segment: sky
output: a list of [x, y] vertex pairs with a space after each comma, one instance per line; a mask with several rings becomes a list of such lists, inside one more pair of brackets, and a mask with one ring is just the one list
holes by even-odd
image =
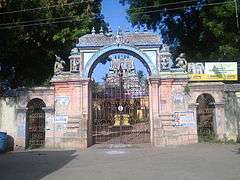
[[119, 26], [123, 29], [127, 29], [125, 28], [128, 27], [131, 29], [133, 29], [131, 23], [129, 23], [127, 19], [127, 15], [126, 11], [128, 7], [127, 5], [124, 6], [119, 3], [119, 0], [103, 0], [102, 5], [102, 12], [105, 18], [105, 21], [109, 23], [113, 31], [116, 32]]
[[[134, 29], [131, 24], [127, 19], [127, 15], [126, 11], [128, 7], [127, 5], [123, 6], [123, 5], [119, 3], [119, 0], [103, 0], [102, 5], [102, 12], [105, 18], [105, 21], [109, 24], [113, 31], [113, 32], [117, 32], [117, 31], [119, 27], [124, 30], [125, 29], [128, 27], [132, 32]], [[93, 72], [92, 77], [94, 79], [98, 82], [103, 82], [103, 79], [108, 72], [109, 71], [110, 63], [108, 62], [105, 64], [98, 63]], [[140, 70], [147, 76], [147, 71], [143, 64], [138, 59], [134, 58], [134, 64], [136, 73], [137, 72]]]

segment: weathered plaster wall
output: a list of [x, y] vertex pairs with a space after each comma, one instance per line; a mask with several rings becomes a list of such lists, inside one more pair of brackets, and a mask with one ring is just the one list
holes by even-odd
[[192, 110], [188, 103], [189, 101], [188, 96], [185, 92], [185, 87], [188, 82], [188, 77], [186, 73], [165, 73], [160, 75], [160, 77], [150, 78], [150, 84], [151, 82], [150, 91], [150, 105], [152, 109], [151, 113], [152, 115], [151, 119], [152, 123], [152, 142], [154, 146], [176, 145], [183, 144], [188, 144], [197, 143], [197, 130], [196, 125], [187, 127], [175, 126], [176, 114], [179, 113], [187, 113], [192, 112], [192, 121], [196, 120], [195, 119], [193, 109]]
[[165, 117], [166, 118], [162, 118], [163, 129], [164, 129], [166, 141], [166, 145], [170, 145], [187, 144], [197, 143], [197, 133], [196, 125], [194, 122], [191, 126], [185, 127], [176, 125], [177, 122], [175, 122], [177, 118], [175, 116], [178, 114], [184, 113], [193, 114], [192, 121], [196, 120], [194, 118], [194, 114], [193, 110], [189, 108], [188, 104], [189, 98], [185, 91], [185, 86], [187, 85], [188, 81], [188, 77], [186, 74], [182, 73], [177, 75], [171, 79], [166, 79], [162, 81], [160, 89], [161, 89], [160, 95], [161, 97], [161, 101], [165, 103], [165, 108], [162, 109], [162, 113]]
[[20, 146], [25, 148], [26, 140], [26, 122], [27, 118], [26, 116], [27, 110], [27, 106], [30, 101], [36, 98], [43, 100], [46, 106], [42, 109], [45, 111], [45, 146], [48, 147], [53, 147], [53, 143], [55, 142], [51, 139], [54, 139], [54, 108], [55, 104], [54, 99], [54, 88], [52, 87], [36, 87], [38, 88], [24, 89], [20, 89], [17, 91], [16, 104], [17, 102], [16, 111], [16, 116], [17, 132], [18, 130], [17, 135], [15, 138], [15, 140], [19, 145]]
[[[89, 123], [91, 114], [90, 108], [91, 104], [89, 101], [89, 79], [83, 79], [77, 74], [66, 74], [61, 76], [55, 76], [52, 81], [54, 85], [55, 89], [55, 147], [60, 148], [76, 148], [74, 149], [84, 148], [88, 147], [91, 143], [91, 128]], [[65, 122], [60, 120], [66, 118]], [[67, 81], [64, 80], [66, 77]]]
[[26, 132], [26, 119], [27, 105], [29, 101], [35, 98], [42, 99], [46, 105], [44, 109], [45, 113], [46, 141], [46, 147], [53, 147], [49, 140], [53, 137], [54, 127], [53, 129], [54, 115], [54, 93], [53, 88], [46, 87], [42, 88], [38, 88], [28, 89], [19, 89], [16, 93], [16, 97], [0, 98], [0, 131], [4, 131], [14, 139], [14, 144], [15, 148], [25, 148]]
[[[37, 88], [29, 90], [20, 90], [17, 98], [0, 98], [0, 131], [4, 131], [14, 138], [15, 147], [25, 148], [26, 119], [27, 105], [29, 101], [35, 98], [40, 98], [45, 102], [46, 106], [44, 109], [46, 117], [46, 141], [45, 146], [52, 148], [85, 148], [92, 144], [91, 127], [91, 96], [88, 79], [79, 79], [79, 81], [64, 83], [56, 83], [54, 88]], [[186, 78], [174, 78], [150, 78], [150, 106], [152, 106], [150, 114], [151, 118], [151, 138], [153, 145], [158, 146], [186, 144], [197, 143], [197, 126], [187, 127], [180, 127], [174, 126], [174, 113], [179, 112], [194, 112], [194, 118], [196, 121], [196, 109], [197, 105], [196, 100], [200, 94], [207, 93], [213, 96], [215, 100], [216, 110], [215, 122], [218, 135], [225, 137], [229, 140], [236, 140], [239, 133], [239, 117], [240, 99], [235, 91], [227, 92], [223, 90], [224, 83], [216, 83], [188, 83]], [[67, 116], [66, 122], [62, 121], [58, 116]], [[186, 92], [186, 87], [189, 87], [189, 92]]]
[[214, 103], [215, 109], [214, 117], [213, 121], [215, 134], [216, 134], [218, 139], [224, 139], [225, 133], [225, 120], [224, 101], [224, 83], [220, 82], [201, 82], [195, 83], [191, 82], [193, 83], [189, 83], [188, 87], [190, 91], [189, 94], [190, 95], [189, 98], [188, 103], [189, 101], [189, 106], [195, 106], [196, 109], [198, 105], [197, 100], [197, 98], [202, 94], [207, 94], [211, 95], [214, 99]]
[[228, 140], [232, 140], [237, 141], [235, 140], [240, 139], [240, 101], [240, 97], [238, 97], [236, 92], [232, 92], [230, 91], [224, 93], [226, 94], [224, 95], [225, 99], [225, 104], [224, 108], [225, 112], [225, 129], [226, 139]]
[[16, 103], [15, 98], [1, 98], [0, 101], [0, 131], [7, 132], [7, 134], [15, 138], [17, 135], [17, 131], [16, 114]]

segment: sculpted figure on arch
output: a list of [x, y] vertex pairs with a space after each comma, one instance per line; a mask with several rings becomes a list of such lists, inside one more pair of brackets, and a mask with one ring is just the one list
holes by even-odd
[[183, 53], [181, 53], [177, 59], [176, 57], [176, 68], [179, 68], [185, 72], [187, 71], [187, 62], [185, 58], [185, 54]]
[[66, 64], [65, 61], [62, 60], [59, 56], [55, 55], [56, 59], [56, 61], [54, 67], [54, 74], [57, 75], [61, 74], [64, 69], [64, 65]]

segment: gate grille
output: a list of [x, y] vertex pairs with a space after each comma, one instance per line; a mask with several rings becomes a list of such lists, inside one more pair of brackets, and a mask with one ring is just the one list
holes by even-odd
[[208, 94], [203, 94], [198, 97], [197, 102], [199, 104], [197, 108], [197, 119], [198, 133], [199, 141], [210, 141], [215, 139], [214, 126], [214, 114], [215, 110], [214, 101], [213, 97]]
[[32, 103], [31, 100], [28, 106], [27, 117], [27, 125], [26, 130], [27, 128], [26, 146], [28, 148], [38, 148], [44, 146], [45, 140], [45, 113], [42, 108], [44, 106], [41, 101], [37, 100], [32, 100]]
[[93, 129], [93, 139], [96, 144], [102, 143], [113, 144], [119, 143], [128, 144], [150, 143], [150, 135], [148, 91], [147, 80], [141, 81], [136, 75], [132, 74], [130, 75], [125, 73], [124, 69], [120, 65], [118, 70], [116, 71], [114, 75], [108, 74], [105, 80], [101, 83], [92, 81], [92, 99], [93, 105], [92, 109]]

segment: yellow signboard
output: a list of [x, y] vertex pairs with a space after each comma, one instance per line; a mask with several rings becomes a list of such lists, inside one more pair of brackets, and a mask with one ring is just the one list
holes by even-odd
[[240, 92], [236, 92], [236, 94], [235, 92], [236, 96], [240, 98]]
[[188, 66], [188, 73], [189, 73], [191, 77], [190, 80], [193, 81], [233, 81], [238, 80], [237, 66], [237, 62], [208, 62], [204, 63], [189, 63]]

